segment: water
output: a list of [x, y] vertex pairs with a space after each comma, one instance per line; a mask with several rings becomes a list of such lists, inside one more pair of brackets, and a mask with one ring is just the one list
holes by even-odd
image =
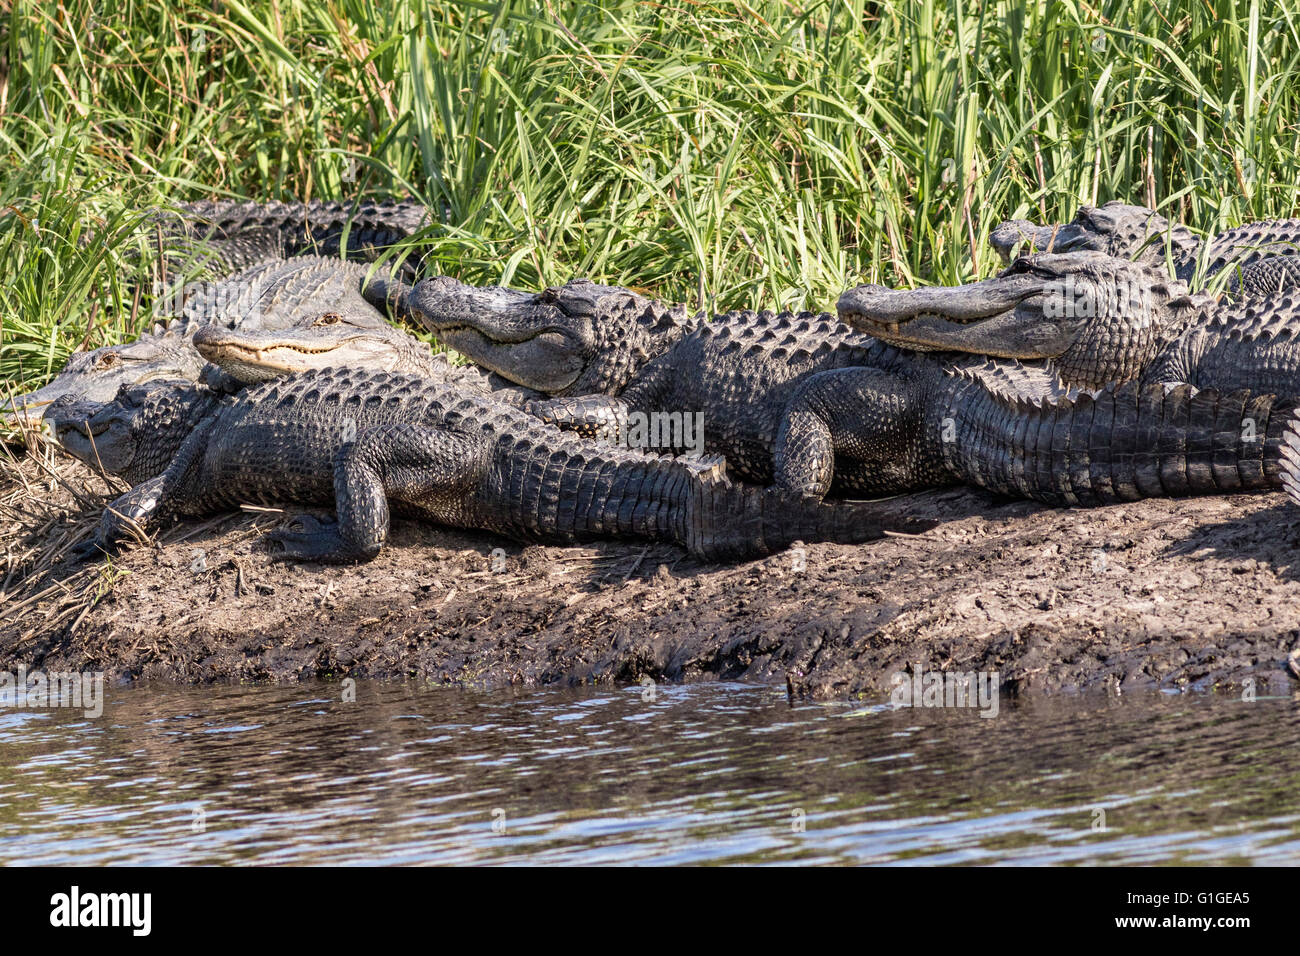
[[1294, 699], [1241, 700], [1206, 695], [1004, 701], [996, 719], [981, 719], [974, 710], [918, 710], [844, 704], [789, 704], [774, 687], [730, 684], [659, 687], [650, 702], [640, 687], [591, 691], [481, 692], [362, 682], [355, 703], [342, 703], [339, 684], [246, 688], [135, 687], [109, 690], [102, 719], [86, 719], [80, 712], [0, 709], [0, 863], [856, 863], [1300, 863], [1300, 707]]

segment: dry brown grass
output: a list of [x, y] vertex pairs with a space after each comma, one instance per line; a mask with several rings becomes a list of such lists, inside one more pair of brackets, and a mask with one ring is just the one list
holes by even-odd
[[106, 591], [114, 576], [108, 562], [66, 563], [67, 554], [93, 536], [103, 505], [120, 491], [120, 483], [97, 475], [30, 431], [22, 437], [27, 453], [10, 445], [0, 446], [0, 543], [3, 547], [0, 592], [0, 617], [21, 644], [73, 621], [74, 626]]

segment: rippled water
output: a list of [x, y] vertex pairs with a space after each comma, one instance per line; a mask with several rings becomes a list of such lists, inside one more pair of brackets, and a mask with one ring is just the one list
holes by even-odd
[[110, 691], [101, 719], [87, 719], [79, 712], [0, 709], [0, 863], [45, 863], [897, 862], [944, 863], [1212, 862], [1300, 863], [1300, 707], [1295, 700], [1196, 696], [1006, 701], [995, 719], [981, 719], [976, 712], [796, 703], [773, 687], [730, 684], [659, 687], [650, 701], [641, 687], [596, 691], [480, 692], [361, 682], [354, 703], [342, 703], [339, 684], [266, 688], [183, 688], [148, 685]]

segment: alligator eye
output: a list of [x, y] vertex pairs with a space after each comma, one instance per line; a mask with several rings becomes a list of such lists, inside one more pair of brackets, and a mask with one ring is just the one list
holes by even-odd
[[116, 364], [118, 357], [115, 352], [106, 352], [98, 359], [98, 365], [102, 368], [106, 368]]
[[317, 320], [315, 324], [319, 326], [336, 324], [342, 321], [342, 317], [337, 313], [323, 313]]

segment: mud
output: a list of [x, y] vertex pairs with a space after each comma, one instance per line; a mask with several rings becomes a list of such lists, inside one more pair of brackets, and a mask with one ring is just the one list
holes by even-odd
[[531, 545], [397, 521], [389, 545], [375, 562], [347, 568], [275, 561], [259, 537], [284, 519], [275, 513], [238, 514], [170, 527], [154, 541], [98, 565], [40, 565], [89, 531], [107, 489], [66, 459], [40, 470], [27, 459], [11, 464], [0, 494], [0, 539], [7, 557], [0, 603], [0, 669], [101, 670], [116, 679], [162, 678], [182, 682], [248, 682], [353, 677], [404, 678], [479, 685], [750, 679], [788, 681], [793, 694], [829, 698], [887, 695], [893, 674], [911, 668], [1000, 671], [1004, 687], [1021, 692], [1239, 687], [1248, 677], [1281, 691], [1296, 689], [1287, 661], [1300, 636], [1300, 510], [1280, 494], [1146, 502], [1096, 509], [1055, 510], [960, 489], [899, 498], [900, 510], [940, 522], [931, 531], [855, 547], [818, 545], [735, 566], [703, 566], [672, 547], [613, 542], [574, 548]]

